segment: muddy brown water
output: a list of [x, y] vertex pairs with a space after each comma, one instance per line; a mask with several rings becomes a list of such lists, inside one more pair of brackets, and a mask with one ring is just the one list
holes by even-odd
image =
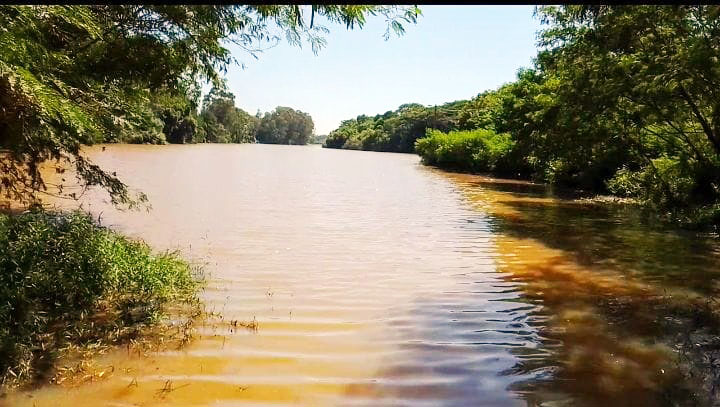
[[[687, 304], [714, 296], [720, 271], [720, 246], [712, 237], [646, 226], [635, 212], [556, 198], [547, 187], [522, 182], [448, 173], [422, 166], [415, 155], [320, 149], [316, 146], [224, 145], [153, 146], [111, 145], [87, 150], [88, 157], [149, 196], [151, 211], [123, 211], [112, 208], [104, 194], [93, 191], [82, 197], [82, 205], [108, 225], [132, 237], [141, 238], [159, 250], [180, 250], [187, 259], [203, 264], [210, 283], [202, 295], [208, 309], [222, 313], [224, 320], [257, 321], [258, 330], [230, 329], [218, 323], [200, 327], [196, 339], [182, 350], [157, 352], [143, 358], [120, 350], [98, 358], [98, 365], [114, 366], [101, 380], [73, 387], [52, 385], [6, 396], [5, 404], [23, 406], [544, 406], [668, 405], [690, 403], [686, 382], [675, 367], [678, 354], [670, 339], [682, 334], [663, 322], [672, 318], [659, 303]], [[78, 203], [59, 202], [66, 209]], [[170, 382], [172, 391], [162, 391]]]

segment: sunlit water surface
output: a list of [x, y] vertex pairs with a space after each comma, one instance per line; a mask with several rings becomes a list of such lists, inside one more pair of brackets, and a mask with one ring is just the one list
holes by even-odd
[[[693, 299], [715, 293], [720, 249], [711, 238], [641, 227], [630, 213], [554, 198], [545, 186], [448, 173], [421, 166], [416, 155], [331, 150], [314, 147], [254, 145], [133, 146], [113, 145], [88, 149], [88, 157], [149, 196], [152, 211], [120, 211], [112, 208], [103, 194], [92, 192], [83, 196], [83, 205], [107, 225], [160, 249], [179, 249], [185, 257], [203, 265], [210, 282], [202, 296], [208, 309], [222, 313], [223, 320], [258, 321], [258, 330], [231, 329], [218, 322], [200, 328], [194, 342], [179, 351], [163, 351], [143, 358], [120, 351], [104, 356], [98, 363], [114, 366], [112, 374], [77, 387], [48, 386], [29, 393], [13, 393], [0, 403], [22, 406], [408, 406], [667, 405], [678, 377], [673, 368], [674, 354], [652, 308], [639, 306], [665, 296]], [[173, 391], [161, 391], [170, 381]]]

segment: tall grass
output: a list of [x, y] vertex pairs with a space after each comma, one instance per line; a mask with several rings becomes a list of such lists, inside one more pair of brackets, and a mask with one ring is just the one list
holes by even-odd
[[52, 373], [57, 360], [68, 347], [95, 344], [118, 344], [133, 340], [146, 328], [154, 326], [163, 319], [171, 304], [182, 303], [198, 308], [197, 292], [201, 285], [199, 272], [173, 253], [154, 254], [145, 243], [133, 241], [95, 223], [89, 215], [79, 212], [61, 214], [36, 210], [18, 215], [0, 215], [0, 384], [7, 386], [42, 380]]
[[463, 171], [501, 173], [507, 170], [506, 160], [513, 147], [514, 143], [508, 134], [497, 134], [491, 130], [479, 129], [470, 131], [456, 131], [445, 133], [435, 130], [429, 130], [427, 136], [416, 141], [415, 150], [421, 157], [425, 164], [432, 165], [447, 169]]

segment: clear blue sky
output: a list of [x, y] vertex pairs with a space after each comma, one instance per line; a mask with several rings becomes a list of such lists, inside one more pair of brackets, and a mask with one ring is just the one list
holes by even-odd
[[383, 40], [386, 24], [383, 17], [370, 17], [363, 29], [348, 30], [342, 25], [326, 24], [330, 31], [325, 37], [328, 44], [315, 56], [308, 45], [299, 48], [284, 42], [260, 54], [258, 61], [237, 48], [231, 48], [235, 57], [243, 61], [247, 67], [230, 66], [226, 76], [230, 90], [236, 95], [236, 105], [251, 114], [269, 111], [278, 106], [288, 106], [308, 113], [314, 118], [316, 134], [326, 134], [337, 127], [341, 121], [362, 114], [372, 115], [395, 109], [403, 103], [440, 104], [456, 100], [470, 98], [483, 91], [513, 80], [519, 67], [529, 67], [536, 52], [536, 34], [540, 27], [539, 21], [533, 17], [533, 6], [448, 6], [428, 5], [420, 7], [423, 13], [416, 25], [405, 24], [406, 32], [401, 38], [394, 35], [387, 41]]

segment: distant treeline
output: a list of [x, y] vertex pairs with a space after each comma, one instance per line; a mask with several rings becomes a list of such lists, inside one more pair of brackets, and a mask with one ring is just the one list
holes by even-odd
[[312, 118], [306, 113], [287, 107], [278, 106], [274, 111], [261, 114], [252, 115], [235, 106], [235, 95], [223, 88], [214, 87], [204, 98], [200, 111], [198, 112], [197, 94], [190, 94], [186, 97], [171, 98], [159, 96], [154, 110], [150, 114], [146, 131], [133, 134], [128, 138], [116, 137], [105, 141], [112, 142], [144, 143], [161, 144], [166, 142], [179, 144], [190, 143], [232, 143], [307, 144], [313, 136], [314, 124]]
[[447, 131], [463, 128], [469, 128], [462, 117], [462, 110], [469, 101], [457, 101], [434, 107], [426, 107], [420, 104], [412, 103], [401, 105], [397, 110], [374, 116], [361, 115], [354, 119], [346, 120], [341, 123], [340, 127], [329, 134], [324, 145], [330, 148], [339, 148], [360, 150], [402, 152], [413, 152], [415, 143], [418, 138], [425, 137], [427, 128], [432, 128]]
[[571, 187], [635, 198], [657, 213], [679, 222], [697, 226], [720, 225], [720, 13], [719, 6], [573, 6], [541, 6], [536, 13], [547, 27], [539, 36], [540, 49], [532, 68], [519, 71], [515, 81], [481, 94], [469, 101], [460, 101], [434, 108], [413, 104], [400, 106], [399, 110], [372, 117], [361, 116], [344, 122], [327, 137], [326, 147], [405, 152], [417, 151], [426, 163], [445, 168], [525, 178]]

